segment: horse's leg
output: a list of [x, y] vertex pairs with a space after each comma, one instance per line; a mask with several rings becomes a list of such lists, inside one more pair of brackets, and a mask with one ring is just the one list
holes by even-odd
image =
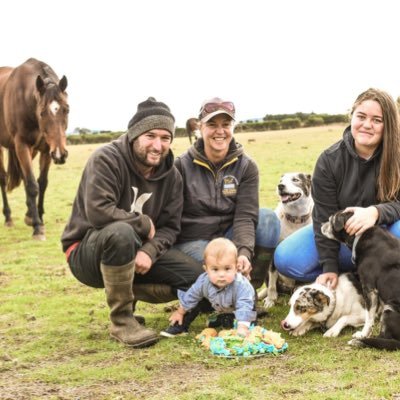
[[[33, 226], [32, 217], [32, 210], [28, 208], [27, 209], [24, 221], [26, 225], [31, 226]], [[39, 151], [30, 149], [31, 155], [31, 157], [32, 163], [35, 158], [38, 152]]]
[[[39, 161], [40, 169], [40, 174], [38, 180], [39, 189], [38, 206], [38, 211], [39, 217], [42, 223], [42, 228], [43, 226], [44, 202], [44, 196], [48, 183], [48, 174], [51, 162], [51, 156], [49, 152], [41, 152]], [[43, 232], [44, 234], [44, 227]]]
[[32, 156], [30, 147], [26, 144], [22, 142], [18, 136], [15, 137], [15, 148], [16, 152], [24, 179], [25, 190], [26, 194], [26, 203], [28, 210], [28, 214], [31, 218], [33, 229], [33, 239], [46, 240], [41, 228], [41, 221], [39, 217], [36, 201], [39, 190], [39, 186], [34, 177], [32, 165]]
[[3, 213], [5, 217], [5, 225], [9, 227], [13, 227], [13, 222], [11, 216], [11, 210], [9, 206], [6, 190], [7, 178], [7, 174], [4, 165], [3, 150], [1, 146], [0, 147], [0, 184], [3, 203]]

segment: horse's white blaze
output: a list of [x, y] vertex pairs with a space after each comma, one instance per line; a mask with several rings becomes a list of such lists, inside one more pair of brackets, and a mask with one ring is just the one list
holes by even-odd
[[57, 147], [56, 150], [56, 155], [55, 153], [56, 158], [61, 158], [61, 152], [59, 147]]
[[50, 110], [53, 114], [54, 115], [56, 115], [58, 111], [60, 108], [60, 104], [56, 101], [55, 100], [51, 102], [49, 106]]

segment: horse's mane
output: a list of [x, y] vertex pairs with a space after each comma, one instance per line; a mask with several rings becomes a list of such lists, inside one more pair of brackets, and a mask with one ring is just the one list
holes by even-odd
[[47, 65], [43, 64], [41, 67], [41, 72], [39, 73], [42, 78], [44, 82], [45, 88], [44, 97], [46, 102], [54, 100], [61, 102], [63, 99], [61, 95], [61, 91], [58, 84], [58, 79], [53, 70]]

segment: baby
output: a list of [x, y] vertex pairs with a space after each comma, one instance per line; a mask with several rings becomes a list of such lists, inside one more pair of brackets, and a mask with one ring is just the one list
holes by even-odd
[[[204, 266], [205, 271], [186, 292], [178, 290], [179, 306], [169, 319], [171, 325], [159, 334], [166, 337], [173, 337], [177, 335], [187, 334], [190, 323], [196, 318], [200, 311], [198, 304], [203, 298], [208, 299], [214, 309], [219, 313], [234, 313], [237, 323], [237, 333], [245, 337], [248, 333], [251, 322], [256, 321], [255, 300], [255, 292], [248, 279], [242, 276], [237, 270], [237, 250], [233, 242], [224, 238], [218, 238], [209, 242], [204, 253]], [[231, 323], [229, 327], [233, 328], [233, 314], [232, 314]]]

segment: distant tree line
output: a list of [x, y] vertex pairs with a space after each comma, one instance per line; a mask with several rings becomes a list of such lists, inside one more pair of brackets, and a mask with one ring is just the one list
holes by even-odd
[[[349, 116], [345, 114], [337, 114], [333, 115], [327, 114], [303, 113], [299, 112], [294, 114], [267, 114], [262, 121], [253, 120], [241, 121], [235, 127], [235, 132], [255, 132], [288, 129], [293, 129], [303, 127], [310, 127], [319, 126], [337, 123], [345, 123], [349, 122]], [[117, 138], [125, 132], [98, 131], [93, 132], [85, 128], [75, 128], [74, 133], [67, 136], [67, 140], [68, 144], [99, 143], [106, 143]], [[175, 137], [186, 137], [186, 128], [177, 127], [175, 133]], [[400, 98], [397, 100], [400, 105]]]
[[303, 113], [299, 112], [294, 114], [267, 114], [263, 119], [263, 121], [253, 121], [249, 120], [245, 122], [241, 122], [236, 126], [235, 131], [238, 132], [265, 131], [287, 129], [294, 129], [302, 127], [310, 127], [319, 126], [337, 123], [345, 123], [349, 122], [349, 116], [346, 114], [337, 114], [333, 115], [327, 114]]

